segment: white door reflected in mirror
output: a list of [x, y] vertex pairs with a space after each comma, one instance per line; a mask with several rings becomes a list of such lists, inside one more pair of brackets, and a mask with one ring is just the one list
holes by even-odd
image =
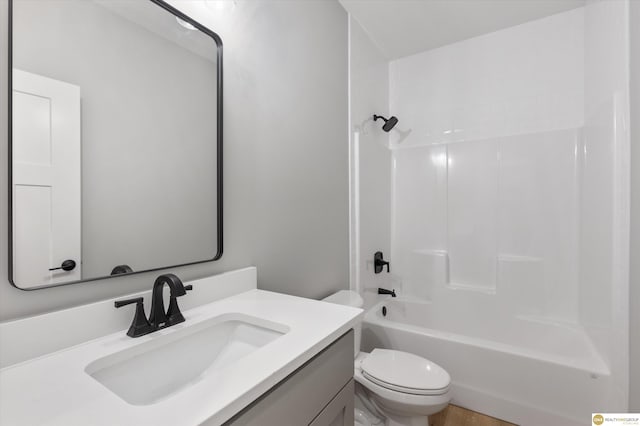
[[[81, 87], [17, 69], [13, 69], [13, 163], [13, 252], [14, 282], [19, 283], [23, 289], [81, 279], [81, 207], [80, 94]], [[73, 260], [77, 266], [70, 270], [58, 269], [65, 260]]]

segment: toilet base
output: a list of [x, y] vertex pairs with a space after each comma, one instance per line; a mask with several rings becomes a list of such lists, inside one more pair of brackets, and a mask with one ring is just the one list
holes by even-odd
[[428, 416], [399, 416], [381, 409], [376, 403], [371, 400], [371, 396], [361, 384], [356, 382], [355, 395], [356, 426], [428, 426]]
[[385, 426], [429, 426], [428, 416], [418, 416], [408, 417], [396, 416], [387, 412]]

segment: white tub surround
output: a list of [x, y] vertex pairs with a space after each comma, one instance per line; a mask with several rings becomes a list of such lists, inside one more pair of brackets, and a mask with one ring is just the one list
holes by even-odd
[[[415, 352], [445, 367], [458, 387], [454, 399], [458, 404], [522, 424], [542, 424], [542, 418], [533, 421], [526, 406], [568, 419], [582, 419], [592, 411], [621, 412], [628, 410], [629, 215], [628, 0], [587, 2], [583, 7], [392, 61], [389, 73], [390, 109], [409, 133], [390, 132], [391, 162], [391, 274], [383, 274], [401, 297], [430, 302], [416, 320], [411, 312], [417, 304], [394, 305], [401, 313], [399, 320], [392, 311], [376, 331], [390, 330], [390, 348]], [[502, 401], [505, 415], [492, 411], [488, 400]], [[475, 394], [460, 400], [463, 384]], [[376, 194], [377, 188], [363, 185], [360, 191]]]
[[[352, 328], [362, 314], [358, 309], [254, 289], [184, 311], [185, 322], [133, 340], [125, 335], [126, 329], [62, 350], [0, 369], [0, 424], [68, 425], [75, 424], [109, 425], [120, 424], [156, 425], [161, 424], [197, 425], [207, 420], [215, 424], [224, 422], [305, 363], [330, 343]], [[177, 391], [151, 401], [142, 401], [135, 405], [126, 402], [90, 375], [103, 366], [91, 363], [117, 353], [140, 353], [147, 347], [161, 346], [157, 350], [165, 349], [163, 342], [176, 341], [196, 329], [201, 330], [217, 320], [236, 319], [274, 330], [279, 335], [252, 352], [225, 364], [223, 368], [212, 367]], [[194, 284], [194, 290], [181, 299], [195, 298], [199, 289]], [[185, 357], [177, 362], [190, 363], [189, 357]], [[191, 362], [197, 362], [198, 354], [194, 353]], [[12, 345], [21, 345], [20, 341], [11, 341]], [[171, 362], [167, 359], [167, 368], [171, 368]], [[113, 301], [103, 302], [112, 305]]]

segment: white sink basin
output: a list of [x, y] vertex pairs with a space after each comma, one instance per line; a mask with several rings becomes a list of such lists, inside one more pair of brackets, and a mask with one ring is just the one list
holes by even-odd
[[149, 340], [141, 344], [96, 360], [85, 367], [85, 372], [129, 404], [136, 405], [148, 405], [156, 403], [186, 388], [207, 376], [243, 358], [289, 331], [287, 326], [247, 315], [230, 313], [212, 318], [192, 326], [188, 326], [188, 322], [181, 324], [184, 328], [165, 335], [149, 335]]

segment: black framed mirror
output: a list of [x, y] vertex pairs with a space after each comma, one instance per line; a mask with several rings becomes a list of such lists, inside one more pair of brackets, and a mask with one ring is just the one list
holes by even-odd
[[9, 197], [9, 281], [25, 291], [217, 260], [223, 255], [222, 142], [222, 41], [218, 35], [162, 0], [9, 0]]

